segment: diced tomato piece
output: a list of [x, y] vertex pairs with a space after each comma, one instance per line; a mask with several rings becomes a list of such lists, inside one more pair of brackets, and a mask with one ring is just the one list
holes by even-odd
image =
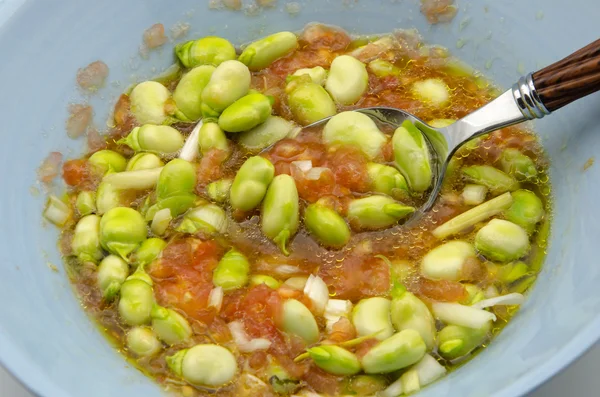
[[202, 158], [197, 170], [197, 183], [196, 187], [197, 193], [201, 193], [206, 185], [211, 182], [220, 179], [223, 175], [223, 170], [222, 163], [226, 160], [228, 156], [227, 152], [215, 148], [208, 151]]
[[394, 160], [394, 157], [392, 140], [391, 139], [383, 146], [382, 151], [382, 153], [383, 157], [386, 162], [390, 162]]
[[356, 337], [356, 331], [353, 325], [348, 318], [342, 317], [332, 326], [332, 330], [328, 337], [328, 340], [335, 344], [343, 342], [348, 341]]
[[327, 164], [334, 174], [337, 183], [346, 187], [355, 192], [367, 192], [370, 183], [367, 171], [367, 159], [358, 149], [351, 147], [342, 147], [328, 155], [328, 159]]
[[133, 116], [130, 111], [130, 104], [131, 104], [129, 96], [125, 94], [122, 94], [115, 105], [114, 110], [114, 116], [115, 125], [119, 127], [126, 126], [130, 126], [134, 123]]
[[328, 284], [330, 291], [336, 294], [336, 298], [343, 299], [358, 300], [365, 297], [374, 296], [384, 296], [389, 292], [390, 286], [390, 270], [388, 265], [382, 260], [378, 258], [366, 258], [358, 256], [346, 257], [341, 263], [323, 263], [319, 270], [319, 276]]
[[333, 27], [322, 25], [314, 25], [307, 27], [300, 37], [301, 44], [305, 45], [305, 48], [313, 48], [318, 49], [325, 48], [331, 51], [337, 51], [344, 50], [351, 42], [350, 36], [345, 32], [339, 29]]
[[340, 382], [342, 378], [328, 373], [324, 371], [312, 364], [309, 369], [302, 378], [305, 382], [317, 392], [322, 393], [329, 395], [338, 395], [341, 387], [341, 382]]
[[281, 299], [276, 291], [263, 284], [248, 289], [245, 295], [238, 295], [227, 301], [223, 308], [221, 315], [229, 321], [239, 320], [243, 320], [248, 335], [254, 338], [266, 338], [270, 340], [274, 343], [283, 343], [283, 340], [276, 326], [276, 322], [280, 315], [281, 305]]
[[185, 239], [170, 243], [163, 251], [162, 258], [151, 266], [149, 273], [154, 281], [154, 287], [158, 302], [163, 306], [176, 307], [182, 310], [189, 316], [202, 322], [211, 322], [215, 314], [214, 309], [207, 307], [208, 297], [213, 287], [212, 280], [212, 272], [217, 265], [223, 250], [216, 242]]
[[64, 163], [63, 168], [63, 178], [68, 185], [84, 190], [93, 190], [99, 181], [100, 175], [96, 172], [95, 172], [86, 159], [74, 159], [74, 160], [70, 160]]
[[428, 299], [436, 301], [444, 301], [455, 302], [463, 300], [467, 297], [467, 292], [463, 285], [457, 282], [445, 280], [438, 280], [436, 281], [423, 278], [420, 278], [407, 283], [406, 287], [409, 291], [420, 297], [428, 298]]

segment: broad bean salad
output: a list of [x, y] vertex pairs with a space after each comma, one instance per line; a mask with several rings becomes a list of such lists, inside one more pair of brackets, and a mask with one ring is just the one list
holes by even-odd
[[[128, 359], [167, 390], [181, 396], [367, 396], [394, 397], [414, 393], [458, 367], [487, 345], [513, 316], [539, 272], [544, 257], [550, 216], [547, 164], [535, 135], [514, 126], [471, 141], [455, 155], [435, 207], [414, 223], [403, 224], [425, 200], [432, 183], [429, 142], [410, 121], [397, 128], [351, 110], [379, 105], [405, 109], [434, 126], [447, 126], [498, 95], [493, 85], [440, 47], [426, 45], [413, 30], [371, 37], [353, 37], [339, 28], [311, 23], [301, 33], [279, 32], [237, 48], [223, 37], [207, 36], [175, 45], [176, 64], [169, 75], [138, 83], [121, 95], [115, 107], [113, 126], [84, 157], [67, 160], [62, 167], [65, 195], [50, 195], [43, 215], [62, 230], [59, 244], [67, 272], [85, 308]], [[302, 128], [325, 117], [333, 117], [321, 128]]]

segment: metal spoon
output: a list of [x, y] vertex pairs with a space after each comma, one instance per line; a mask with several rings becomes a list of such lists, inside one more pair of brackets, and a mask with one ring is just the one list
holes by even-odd
[[[433, 187], [426, 202], [413, 216], [410, 221], [414, 220], [432, 208], [440, 191], [445, 173], [454, 153], [467, 142], [479, 136], [525, 121], [543, 117], [568, 104], [600, 89], [600, 39], [547, 67], [521, 78], [511, 88], [489, 103], [450, 125], [443, 128], [434, 128], [415, 116], [400, 109], [385, 107], [373, 107], [354, 110], [365, 114], [377, 121], [389, 124], [396, 128], [408, 119], [424, 134], [430, 145], [433, 174]], [[309, 128], [323, 126], [331, 117], [318, 121], [305, 127]]]

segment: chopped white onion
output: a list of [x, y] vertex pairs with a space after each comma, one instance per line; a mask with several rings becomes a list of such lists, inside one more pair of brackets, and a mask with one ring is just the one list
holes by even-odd
[[433, 314], [440, 320], [445, 323], [462, 326], [475, 329], [479, 329], [486, 325], [490, 321], [495, 321], [496, 317], [493, 313], [480, 309], [455, 303], [437, 302], [432, 304]]
[[318, 276], [314, 276], [311, 274], [308, 278], [305, 285], [304, 290], [304, 294], [310, 299], [317, 314], [321, 314], [324, 312], [329, 299], [329, 293], [328, 288], [325, 282]]
[[214, 307], [218, 313], [221, 309], [224, 295], [222, 287], [216, 287], [211, 290], [211, 291], [209, 295], [209, 299], [208, 306], [210, 307]]
[[489, 189], [485, 186], [474, 184], [467, 184], [464, 189], [462, 193], [463, 202], [467, 205], [478, 205], [483, 203]]
[[305, 172], [309, 171], [312, 167], [312, 161], [310, 160], [304, 160], [300, 161], [295, 161], [291, 162], [291, 165], [295, 165], [297, 167], [302, 171]]
[[283, 264], [276, 267], [275, 270], [276, 273], [282, 275], [288, 275], [300, 273], [302, 270], [297, 266]]
[[326, 326], [327, 332], [331, 332], [334, 324], [338, 322], [341, 317], [348, 317], [352, 309], [352, 302], [348, 300], [333, 299], [329, 299], [325, 308], [324, 316], [326, 320]]
[[246, 333], [243, 325], [240, 321], [236, 320], [229, 323], [228, 327], [232, 335], [234, 341], [238, 347], [241, 352], [251, 352], [259, 350], [265, 350], [269, 348], [271, 344], [269, 340], [262, 338], [258, 338], [250, 340], [248, 335]]
[[127, 171], [107, 174], [102, 180], [117, 189], [128, 189], [143, 190], [153, 188], [157, 183], [163, 167], [146, 169], [131, 171]]
[[244, 326], [241, 321], [238, 320], [228, 323], [228, 327], [232, 335], [234, 341], [238, 346], [249, 342], [249, 338], [245, 331]]
[[402, 380], [403, 379], [399, 378], [398, 379], [388, 386], [387, 388], [380, 392], [379, 396], [382, 397], [397, 397], [401, 395], [402, 395], [403, 390], [402, 385]]
[[446, 368], [439, 363], [435, 358], [428, 354], [426, 354], [418, 363], [414, 365], [399, 378], [379, 394], [380, 397], [396, 397], [402, 395], [407, 386], [406, 382], [410, 380], [415, 381], [415, 379], [409, 379], [409, 374], [416, 374], [418, 377], [418, 389], [419, 389], [435, 381], [443, 376], [447, 372]]
[[246, 342], [248, 343], [239, 344], [238, 347], [241, 352], [246, 353], [262, 350], [268, 350], [272, 343], [268, 340], [263, 338], [256, 338]]
[[499, 296], [499, 294], [498, 290], [494, 285], [490, 285], [489, 287], [484, 290], [484, 294], [485, 298], [491, 298]]
[[198, 155], [198, 151], [199, 131], [203, 124], [203, 120], [200, 120], [193, 129], [186, 141], [179, 155], [179, 158], [186, 160], [190, 162], [194, 161]]
[[438, 362], [435, 358], [430, 355], [426, 354], [418, 363], [413, 366], [413, 369], [416, 370], [419, 377], [420, 384], [422, 387], [427, 385], [435, 381], [443, 376], [447, 371], [445, 367]]
[[289, 286], [292, 288], [299, 290], [303, 290], [305, 285], [306, 285], [307, 277], [301, 276], [295, 276], [297, 277], [292, 277], [287, 279], [284, 283], [284, 284]]
[[328, 170], [329, 170], [329, 168], [323, 167], [312, 167], [306, 174], [306, 179], [311, 180], [319, 180], [321, 176], [322, 173]]
[[483, 309], [489, 307], [500, 305], [519, 305], [524, 302], [525, 298], [522, 294], [518, 293], [512, 293], [503, 295], [482, 300], [470, 306], [479, 309]]
[[169, 225], [172, 218], [171, 212], [167, 207], [156, 212], [153, 218], [151, 225], [151, 231], [156, 235], [160, 235], [164, 234]]
[[47, 202], [46, 207], [42, 215], [48, 220], [57, 226], [61, 227], [65, 225], [70, 216], [71, 212], [69, 206], [58, 198], [56, 196], [50, 195]]

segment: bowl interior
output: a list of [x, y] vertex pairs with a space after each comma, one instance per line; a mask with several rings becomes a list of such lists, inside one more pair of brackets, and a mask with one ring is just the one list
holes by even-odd
[[[36, 168], [49, 151], [58, 150], [70, 158], [81, 154], [85, 141], [68, 139], [64, 130], [68, 104], [88, 101], [94, 106], [96, 126], [101, 130], [118, 95], [131, 83], [155, 75], [172, 62], [171, 45], [152, 53], [147, 61], [138, 55], [144, 29], [159, 21], [168, 28], [180, 23], [190, 24], [189, 34], [178, 41], [209, 34], [221, 35], [239, 44], [278, 30], [299, 30], [308, 22], [318, 21], [340, 26], [355, 33], [384, 33], [396, 28], [417, 28], [428, 41], [446, 46], [456, 55], [494, 79], [501, 86], [508, 88], [521, 74], [549, 64], [597, 38], [592, 28], [600, 17], [600, 10], [592, 0], [471, 1], [459, 0], [460, 12], [451, 24], [429, 26], [419, 11], [419, 1], [315, 0], [293, 2], [301, 11], [289, 14], [288, 1], [278, 0], [275, 7], [255, 13], [208, 10], [209, 1], [181, 0], [174, 2], [143, 0], [88, 2], [64, 0], [60, 4], [39, 0], [0, 0], [0, 82], [0, 109], [3, 143], [0, 147], [0, 187], [0, 266], [2, 277], [0, 291], [0, 362], [36, 393], [51, 396], [162, 395], [160, 389], [124, 361], [85, 314], [73, 294], [56, 249], [57, 231], [40, 218], [46, 192], [36, 181]], [[546, 266], [523, 308], [492, 345], [465, 366], [423, 391], [422, 396], [446, 395], [451, 389], [455, 396], [518, 396], [537, 386], [588, 348], [600, 335], [600, 267], [596, 265], [596, 245], [600, 231], [600, 207], [593, 205], [593, 198], [600, 195], [600, 187], [592, 182], [600, 179], [598, 164], [583, 172], [583, 163], [600, 151], [600, 96], [593, 95], [537, 123], [536, 127], [552, 161], [551, 172], [556, 210]], [[109, 83], [95, 95], [87, 96], [75, 89], [76, 70], [100, 58], [110, 67]], [[59, 272], [51, 271], [50, 264], [57, 265]]]

